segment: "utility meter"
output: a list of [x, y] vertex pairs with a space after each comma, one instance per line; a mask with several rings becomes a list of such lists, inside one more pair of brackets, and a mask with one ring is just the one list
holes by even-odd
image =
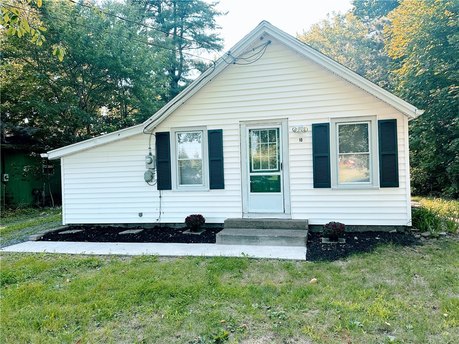
[[145, 167], [148, 169], [155, 169], [156, 165], [155, 158], [150, 152], [149, 154], [145, 156]]
[[148, 169], [144, 174], [144, 178], [145, 182], [149, 183], [152, 182], [153, 182], [155, 174], [153, 170], [152, 169]]

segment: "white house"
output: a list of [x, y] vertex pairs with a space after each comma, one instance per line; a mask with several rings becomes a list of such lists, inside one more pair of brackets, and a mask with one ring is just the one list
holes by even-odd
[[[374, 84], [267, 22], [263, 21], [195, 81], [143, 124], [47, 152], [48, 159], [61, 159], [62, 177], [63, 224], [83, 224], [182, 223], [188, 214], [203, 214], [207, 223], [221, 223], [228, 218], [262, 217], [306, 219], [314, 226], [336, 220], [348, 225], [383, 226], [411, 226], [408, 121], [423, 113], [419, 109]], [[148, 164], [149, 146], [155, 162]]]

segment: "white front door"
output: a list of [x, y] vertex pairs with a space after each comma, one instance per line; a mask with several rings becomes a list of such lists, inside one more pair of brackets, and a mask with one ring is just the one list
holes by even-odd
[[285, 168], [284, 163], [284, 155], [286, 155], [284, 144], [286, 134], [282, 122], [278, 123], [254, 124], [246, 124], [242, 126], [242, 133], [244, 136], [243, 159], [242, 168], [244, 169], [243, 178], [245, 179], [244, 196], [244, 211], [245, 215], [258, 214], [262, 216], [265, 214], [286, 214], [286, 204], [285, 199], [286, 191], [284, 173]]

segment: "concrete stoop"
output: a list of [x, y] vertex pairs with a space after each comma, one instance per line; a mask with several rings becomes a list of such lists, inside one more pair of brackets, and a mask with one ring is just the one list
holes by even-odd
[[224, 224], [224, 228], [221, 232], [217, 233], [216, 240], [216, 244], [233, 245], [253, 245], [276, 246], [295, 246], [306, 247], [308, 230], [308, 220], [272, 219], [227, 219]]
[[287, 219], [265, 218], [229, 218], [224, 221], [224, 228], [237, 228], [260, 229], [279, 229], [302, 230], [308, 230], [308, 220], [304, 219], [299, 220], [297, 219]]

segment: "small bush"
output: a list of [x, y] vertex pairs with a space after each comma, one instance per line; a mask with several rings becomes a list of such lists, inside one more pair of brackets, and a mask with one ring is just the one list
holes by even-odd
[[450, 218], [445, 216], [439, 211], [435, 209], [423, 207], [412, 208], [412, 223], [413, 227], [419, 229], [420, 231], [427, 232], [436, 233], [441, 232], [458, 233], [458, 224], [454, 218]]
[[185, 220], [185, 224], [190, 230], [191, 231], [199, 231], [201, 228], [205, 223], [205, 219], [202, 215], [198, 214], [194, 214], [187, 216]]
[[323, 235], [328, 238], [332, 241], [336, 241], [340, 238], [344, 236], [345, 229], [345, 225], [339, 222], [330, 222], [326, 224], [325, 223], [323, 230]]

